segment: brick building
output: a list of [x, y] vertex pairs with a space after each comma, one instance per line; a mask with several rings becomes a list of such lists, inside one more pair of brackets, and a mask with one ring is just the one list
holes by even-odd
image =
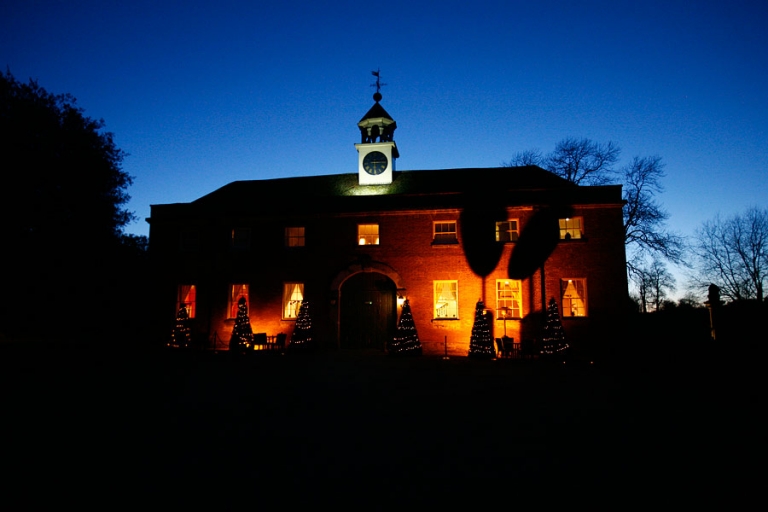
[[394, 139], [396, 123], [380, 104], [381, 96], [377, 91], [374, 105], [358, 124], [361, 132], [358, 172], [347, 174], [233, 182], [190, 203], [151, 205], [150, 252], [157, 275], [157, 313], [171, 323], [181, 303], [187, 304], [194, 332], [201, 344], [226, 346], [234, 324], [238, 300], [245, 296], [254, 332], [291, 334], [301, 301], [310, 301], [316, 340], [325, 348], [383, 348], [392, 337], [403, 300], [407, 297], [425, 353], [467, 355], [477, 300], [482, 300], [494, 319], [494, 335], [533, 340], [540, 336], [546, 305], [552, 297], [558, 302], [568, 342], [577, 350], [592, 350], [601, 342], [610, 342], [625, 305], [627, 296], [621, 186], [576, 186], [536, 166], [437, 170], [396, 171], [394, 163], [399, 154]]

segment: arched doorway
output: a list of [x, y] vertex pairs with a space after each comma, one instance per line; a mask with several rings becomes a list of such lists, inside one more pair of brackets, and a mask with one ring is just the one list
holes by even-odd
[[395, 330], [397, 318], [396, 285], [390, 278], [383, 274], [375, 272], [361, 272], [353, 275], [343, 282], [340, 292], [340, 348], [357, 349], [375, 349], [384, 350], [387, 342], [391, 340]]

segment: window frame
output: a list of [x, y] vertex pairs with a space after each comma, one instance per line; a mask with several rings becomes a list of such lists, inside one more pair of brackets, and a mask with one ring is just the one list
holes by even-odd
[[306, 247], [306, 230], [305, 226], [286, 226], [284, 231], [284, 235], [285, 247], [291, 248]]
[[241, 297], [245, 297], [248, 311], [250, 307], [250, 296], [249, 298], [250, 287], [248, 283], [231, 283], [229, 287], [229, 292], [227, 314], [227, 319], [232, 320], [237, 317], [238, 309], [238, 302]]
[[245, 251], [250, 250], [252, 236], [251, 229], [247, 228], [232, 228], [230, 236], [230, 246], [233, 250], [240, 251]]
[[[587, 278], [562, 278], [560, 281], [560, 293], [562, 314], [560, 315], [564, 318], [583, 318], [588, 317], [589, 311]], [[577, 294], [575, 298], [571, 295], [566, 296], [566, 292], [572, 282], [573, 289]], [[583, 314], [566, 314], [566, 310], [572, 313], [583, 309]], [[576, 304], [576, 309], [574, 309], [574, 301], [578, 301], [582, 304]]]
[[[283, 287], [281, 305], [281, 320], [296, 320], [302, 303], [303, 303], [305, 295], [305, 283], [297, 281], [287, 281], [283, 283]], [[293, 297], [297, 292], [301, 295], [300, 299]], [[293, 311], [293, 316], [287, 313]], [[295, 290], [297, 286], [299, 290]]]
[[[432, 245], [453, 245], [458, 244], [458, 228], [456, 220], [441, 220], [437, 221], [433, 221], [432, 240]], [[439, 226], [449, 228], [448, 230], [443, 231], [438, 229]], [[451, 231], [449, 227], [453, 226]]]
[[559, 218], [559, 234], [560, 240], [579, 240], [584, 238], [584, 222], [582, 216], [572, 216], [574, 217]]
[[[360, 246], [375, 246], [380, 245], [380, 225], [377, 223], [359, 223], [357, 226], [357, 244]], [[370, 242], [366, 238], [369, 234], [376, 241]], [[366, 228], [371, 228], [367, 230]]]
[[[520, 233], [520, 223], [518, 218], [512, 218], [505, 221], [500, 221], [495, 223], [496, 229], [496, 241], [500, 243], [514, 243], [518, 241]], [[508, 233], [508, 239], [502, 241], [501, 236], [501, 232]], [[515, 227], [513, 230], [509, 224], [515, 222]], [[507, 224], [507, 229], [501, 230], [503, 224]]]
[[[522, 281], [514, 279], [496, 279], [496, 319], [501, 320], [505, 319], [500, 314], [501, 307], [507, 307], [511, 310], [511, 314], [505, 318], [508, 320], [513, 319], [522, 319]], [[499, 286], [505, 283], [516, 283], [516, 289], [505, 290]], [[502, 297], [502, 293], [511, 295]]]
[[188, 318], [192, 319], [195, 318], [196, 312], [196, 299], [197, 289], [195, 284], [179, 284], [177, 288], [176, 307], [176, 311], [181, 310], [181, 304], [184, 303], [187, 307]]
[[[433, 318], [437, 320], [459, 320], [459, 314], [458, 280], [433, 280]], [[445, 302], [444, 307], [453, 302], [455, 313], [453, 317], [448, 315], [442, 316], [438, 314], [438, 310], [444, 306], [438, 306], [438, 304], [444, 303], [440, 300], [445, 298], [444, 294], [444, 288], [447, 283], [452, 289], [448, 291], [453, 293], [454, 297]], [[441, 286], [439, 290], [437, 286]]]

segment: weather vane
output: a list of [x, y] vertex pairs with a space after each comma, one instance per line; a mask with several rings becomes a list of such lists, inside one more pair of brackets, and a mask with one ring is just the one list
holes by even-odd
[[375, 70], [377, 71], [372, 71], [372, 75], [376, 77], [376, 81], [375, 84], [371, 84], [372, 88], [374, 85], [376, 88], [376, 93], [380, 93], [380, 91], [381, 87], [386, 85], [388, 84], [381, 83], [380, 80], [380, 69]]

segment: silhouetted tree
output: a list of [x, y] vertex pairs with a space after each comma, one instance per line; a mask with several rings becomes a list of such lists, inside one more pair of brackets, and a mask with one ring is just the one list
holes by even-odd
[[113, 321], [109, 313], [131, 282], [130, 277], [122, 279], [129, 252], [122, 252], [122, 228], [135, 218], [123, 208], [129, 198], [125, 191], [133, 179], [120, 168], [125, 154], [116, 147], [111, 133], [103, 131], [104, 123], [85, 116], [71, 95], [53, 95], [34, 82], [20, 83], [8, 71], [0, 76], [0, 152], [5, 177], [12, 177], [0, 190], [0, 236], [5, 246], [14, 250], [4, 252], [5, 266], [15, 271], [0, 273], [0, 316], [0, 329], [12, 331], [34, 317], [35, 311], [29, 305], [42, 295], [51, 314], [44, 319], [35, 318], [36, 324], [47, 323], [49, 335], [72, 335], [77, 328], [77, 338], [97, 337], [103, 326], [93, 324], [103, 318], [107, 324]]
[[667, 291], [674, 291], [675, 287], [675, 279], [667, 269], [665, 264], [657, 258], [654, 258], [650, 265], [646, 265], [637, 269], [633, 276], [637, 287], [640, 304], [641, 312], [646, 313], [650, 310], [655, 311], [660, 310], [667, 295]]
[[229, 345], [229, 351], [239, 353], [251, 348], [253, 344], [253, 334], [247, 309], [247, 303], [245, 297], [241, 297], [238, 301], [238, 309], [232, 334]]
[[420, 342], [413, 318], [410, 305], [407, 298], [403, 305], [401, 315], [397, 326], [395, 335], [390, 345], [389, 353], [393, 355], [422, 355], [422, 346]]
[[705, 289], [711, 282], [720, 287], [721, 295], [733, 301], [742, 301], [752, 299], [763, 302], [766, 277], [768, 273], [768, 209], [752, 207], [742, 214], [737, 214], [728, 218], [721, 218], [718, 214], [714, 219], [707, 221], [696, 232], [694, 250], [697, 256], [696, 273], [694, 277], [694, 283]]
[[517, 153], [510, 162], [504, 165], [510, 166], [527, 165], [538, 165], [563, 178], [577, 185], [603, 185], [611, 182], [615, 173], [613, 166], [618, 160], [620, 149], [611, 142], [600, 144], [588, 139], [566, 138], [557, 143], [554, 151], [546, 155], [542, 155], [538, 150], [530, 150]]
[[625, 202], [623, 213], [625, 236], [625, 243], [629, 252], [627, 263], [628, 272], [630, 277], [646, 265], [649, 257], [654, 260], [660, 257], [674, 263], [681, 263], [684, 242], [680, 236], [666, 229], [665, 223], [670, 216], [655, 199], [655, 196], [664, 191], [660, 180], [665, 176], [660, 156], [636, 158], [623, 170], [624, 181], [623, 188], [623, 198]]
[[490, 326], [489, 317], [485, 309], [483, 300], [477, 302], [474, 323], [472, 328], [468, 355], [471, 357], [484, 358], [491, 358], [495, 356], [496, 352]]
[[684, 244], [682, 237], [666, 228], [669, 215], [655, 199], [663, 190], [661, 179], [665, 176], [661, 157], [636, 157], [627, 165], [618, 171], [613, 168], [620, 156], [620, 148], [611, 142], [600, 144], [588, 139], [567, 138], [558, 143], [554, 151], [544, 156], [537, 150], [530, 150], [518, 153], [505, 166], [528, 165], [537, 165], [577, 185], [604, 185], [623, 181], [625, 244], [628, 252], [627, 271], [630, 278], [637, 280], [640, 267], [648, 264], [647, 258], [661, 257], [673, 263], [681, 263]]

